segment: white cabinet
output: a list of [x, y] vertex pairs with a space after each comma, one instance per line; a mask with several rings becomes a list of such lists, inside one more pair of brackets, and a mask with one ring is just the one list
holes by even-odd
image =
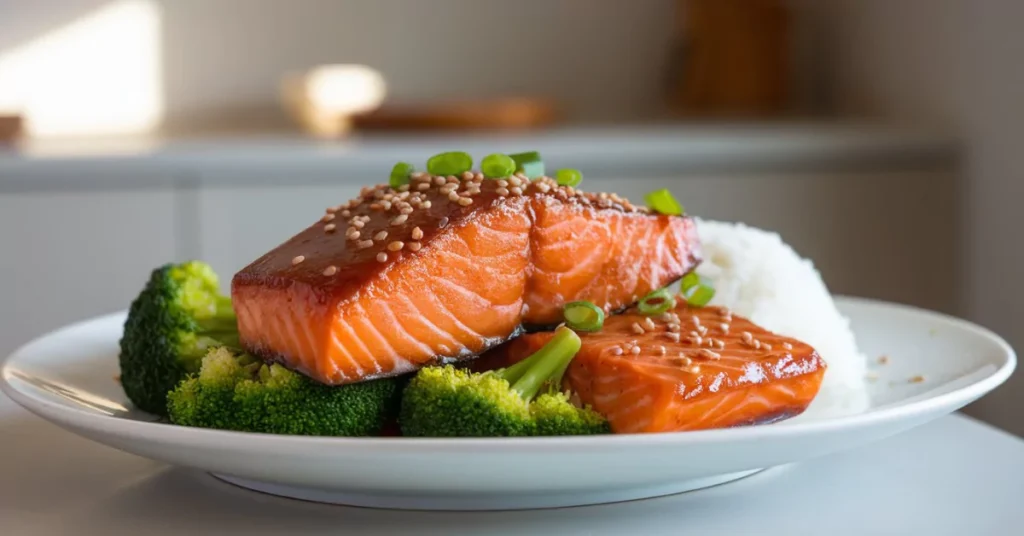
[[96, 315], [126, 308], [143, 284], [151, 269], [177, 257], [175, 233], [175, 193], [172, 189], [48, 191], [0, 192], [0, 286], [0, 355], [46, 331]]

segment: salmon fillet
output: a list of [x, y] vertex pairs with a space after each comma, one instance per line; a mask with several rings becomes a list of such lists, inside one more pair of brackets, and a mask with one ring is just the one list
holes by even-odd
[[[648, 317], [633, 310], [607, 319], [600, 333], [580, 333], [583, 346], [566, 371], [564, 386], [608, 419], [613, 433], [632, 433], [686, 431], [769, 423], [802, 414], [817, 394], [827, 365], [812, 347], [797, 340], [774, 334], [720, 307], [688, 308], [681, 304], [666, 314]], [[530, 355], [546, 343], [552, 335], [548, 332], [525, 335], [469, 365], [476, 371], [504, 367]]]
[[693, 269], [699, 259], [695, 226], [690, 218], [652, 214], [615, 195], [583, 193], [545, 178], [530, 182], [525, 179], [485, 180], [478, 174], [467, 179], [416, 174], [410, 184], [394, 189], [384, 186], [364, 188], [359, 198], [328, 210], [321, 220], [236, 273], [231, 286], [243, 346], [255, 355], [281, 363], [325, 384], [343, 384], [406, 373], [428, 364], [453, 362], [474, 356], [520, 333], [524, 327], [560, 323], [565, 302], [588, 299], [609, 311], [621, 309], [652, 290], [675, 281]]

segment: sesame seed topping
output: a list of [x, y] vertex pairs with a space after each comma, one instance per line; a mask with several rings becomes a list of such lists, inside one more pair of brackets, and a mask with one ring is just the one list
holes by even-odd
[[352, 240], [356, 240], [360, 237], [361, 233], [353, 228], [352, 229], [351, 227], [347, 233], [347, 238]]
[[429, 175], [427, 173], [420, 171], [416, 171], [418, 172], [413, 172], [410, 176], [411, 179], [417, 181], [425, 179], [429, 179]]
[[392, 207], [392, 203], [386, 200], [381, 202], [381, 207], [385, 210], [390, 210]]
[[718, 310], [719, 314], [724, 317], [729, 316], [731, 316], [731, 310], [727, 307], [722, 306]]
[[381, 230], [383, 231], [380, 231], [374, 235], [373, 239], [377, 241], [381, 241], [387, 238], [388, 234], [387, 231]]
[[414, 240], [418, 240], [422, 239], [423, 235], [423, 232], [419, 226], [413, 228], [411, 235]]
[[700, 373], [701, 369], [702, 368], [698, 365], [692, 365], [694, 366], [690, 367], [689, 372], [696, 374]]
[[376, 259], [378, 262], [386, 262], [388, 258], [387, 254], [383, 252], [381, 252], [377, 254]]
[[716, 360], [720, 359], [722, 355], [707, 349], [703, 348], [699, 350], [698, 355], [707, 359]]
[[454, 191], [449, 191], [448, 196], [449, 201], [453, 202], [457, 202], [460, 198], [460, 196]]
[[666, 332], [665, 334], [668, 339], [678, 343], [678, 341], [679, 343], [681, 338], [679, 333], [671, 332]]
[[541, 193], [546, 193], [550, 192], [551, 187], [548, 184], [544, 183], [540, 183], [536, 185], [539, 191], [543, 192]]
[[381, 204], [376, 202], [370, 205], [370, 209], [373, 210], [378, 211], [382, 209], [383, 208]]
[[431, 201], [427, 200], [428, 201], [423, 201], [421, 205], [421, 208], [429, 209], [432, 205]]
[[340, 210], [340, 206], [334, 206], [326, 208], [325, 212], [328, 214], [332, 214]]
[[410, 185], [408, 184], [402, 184], [398, 189], [399, 192], [407, 193], [410, 189]]
[[467, 206], [473, 203], [472, 199], [468, 197], [463, 197], [458, 199], [458, 204], [462, 206]]
[[793, 348], [792, 344], [791, 344], [788, 342], [783, 342], [782, 344], [782, 348], [785, 350], [792, 350]]
[[429, 189], [431, 184], [424, 182], [422, 183], [417, 184], [416, 189], [420, 191], [424, 191]]
[[696, 326], [698, 326], [701, 324], [700, 320], [698, 316], [694, 314], [695, 315], [691, 315], [691, 319], [692, 323]]
[[500, 187], [496, 189], [496, 193], [501, 197], [505, 197], [509, 195], [509, 190], [503, 187]]
[[335, 214], [331, 213], [329, 213], [324, 215], [321, 219], [322, 222], [329, 222], [335, 219]]
[[650, 317], [646, 317], [644, 321], [644, 327], [649, 330], [655, 330], [656, 326], [652, 319]]
[[638, 346], [634, 346], [630, 349], [630, 353], [634, 355], [638, 355], [641, 351], [640, 347]]
[[306, 259], [303, 255], [297, 255], [299, 256], [295, 256], [292, 260], [292, 265], [297, 265], [301, 263]]
[[457, 177], [453, 175], [448, 175], [446, 178], [446, 182], [452, 184], [457, 184], [460, 182], [458, 177]]
[[323, 271], [323, 275], [328, 276], [332, 276], [336, 274], [338, 270], [337, 266], [329, 266]]
[[718, 327], [722, 334], [728, 334], [729, 332], [729, 324], [725, 323], [720, 323]]
[[748, 331], [744, 331], [742, 332], [741, 333], [741, 338], [743, 342], [749, 344], [753, 341], [753, 337], [752, 334]]
[[477, 181], [481, 181], [485, 178], [482, 172], [476, 172], [473, 177], [473, 179]]
[[768, 343], [761, 343], [761, 348], [767, 351], [772, 351], [772, 345]]
[[498, 186], [502, 188], [506, 188], [509, 186], [509, 182], [506, 180], [502, 179], [497, 181]]
[[702, 336], [706, 336], [708, 331], [706, 327], [702, 325], [698, 325], [696, 328], [697, 332]]
[[529, 181], [529, 177], [523, 172], [518, 172], [514, 174], [514, 177], [524, 181]]
[[412, 251], [415, 252], [421, 249], [421, 243], [419, 242], [412, 242], [408, 244], [408, 248]]
[[474, 177], [474, 173], [470, 171], [464, 171], [462, 175], [462, 179], [468, 181], [473, 179]]
[[632, 331], [637, 334], [640, 335], [640, 334], [644, 334], [645, 332], [644, 328], [638, 323], [634, 322], [631, 326]]
[[360, 240], [357, 245], [360, 249], [364, 249], [372, 246], [374, 241], [370, 240]]
[[362, 228], [366, 225], [365, 224], [363, 220], [356, 220], [352, 222], [351, 221], [351, 225], [357, 228]]
[[517, 176], [511, 176], [513, 177], [509, 177], [508, 181], [512, 186], [517, 187], [522, 185], [523, 184], [521, 179]]
[[695, 346], [699, 346], [701, 345], [703, 341], [702, 337], [698, 336], [691, 336], [688, 340], [687, 342]]
[[340, 213], [343, 218], [347, 218], [351, 216], [351, 211], [347, 209], [345, 209]]
[[519, 186], [514, 186], [509, 189], [509, 190], [512, 194], [517, 195], [522, 195], [523, 191], [522, 190]]
[[446, 184], [446, 180], [445, 177], [439, 176], [435, 176], [433, 180], [434, 183], [439, 186], [442, 186]]
[[616, 347], [611, 350], [612, 355], [619, 356], [623, 355], [624, 351], [621, 347]]
[[666, 326], [668, 331], [673, 332], [678, 332], [682, 329], [681, 328], [680, 324], [676, 323], [670, 323]]
[[394, 241], [390, 243], [389, 243], [387, 247], [388, 251], [397, 251], [401, 250], [404, 246], [405, 244], [401, 241]]
[[332, 232], [336, 229], [336, 225], [332, 223], [330, 223], [324, 226], [325, 233], [326, 232]]
[[660, 356], [664, 356], [667, 352], [666, 348], [663, 345], [659, 345], [655, 347], [656, 354]]
[[400, 209], [400, 213], [406, 215], [410, 214], [415, 211], [414, 210], [411, 206], [407, 206]]
[[408, 216], [404, 214], [400, 214], [392, 219], [391, 221], [391, 225], [395, 226], [403, 224], [408, 218]]

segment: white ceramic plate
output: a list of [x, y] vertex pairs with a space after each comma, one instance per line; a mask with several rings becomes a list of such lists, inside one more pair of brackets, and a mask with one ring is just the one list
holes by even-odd
[[[957, 410], [1003, 383], [1017, 363], [1012, 349], [995, 334], [965, 321], [909, 307], [842, 297], [837, 303], [851, 321], [861, 347], [869, 356], [890, 355], [890, 364], [876, 368], [880, 378], [872, 384], [872, 407], [865, 413], [838, 417], [822, 416], [798, 422], [699, 432], [588, 437], [490, 439], [334, 438], [262, 435], [180, 427], [156, 422], [152, 416], [131, 409], [114, 378], [117, 373], [117, 346], [124, 314], [106, 316], [60, 329], [21, 348], [3, 365], [0, 385], [10, 397], [33, 412], [73, 432], [127, 452], [180, 465], [200, 468], [241, 486], [304, 499], [377, 507], [468, 510], [555, 507], [638, 499], [686, 491], [733, 480], [768, 467], [799, 461], [879, 440]], [[926, 379], [919, 384], [907, 381], [918, 374]]]

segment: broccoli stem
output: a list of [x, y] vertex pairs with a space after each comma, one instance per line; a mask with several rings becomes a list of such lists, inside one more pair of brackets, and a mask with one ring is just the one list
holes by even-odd
[[556, 330], [552, 339], [539, 350], [527, 358], [501, 372], [500, 376], [511, 383], [511, 388], [519, 393], [524, 400], [530, 401], [537, 395], [543, 385], [557, 375], [560, 377], [581, 347], [581, 341], [578, 335], [570, 329], [564, 326]]

